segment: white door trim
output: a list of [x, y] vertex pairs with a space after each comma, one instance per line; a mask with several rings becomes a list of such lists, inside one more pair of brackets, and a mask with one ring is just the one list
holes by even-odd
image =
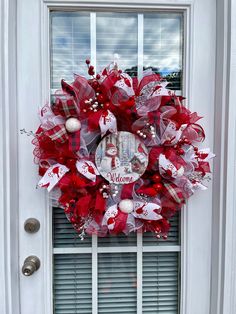
[[[236, 63], [235, 44], [231, 39], [236, 36], [235, 24], [236, 18], [233, 14], [236, 5], [234, 0], [218, 0], [217, 38], [218, 42], [217, 47], [216, 100], [219, 111], [216, 115], [216, 126], [222, 140], [221, 147], [216, 139], [215, 150], [218, 157], [222, 157], [215, 160], [215, 169], [220, 175], [215, 178], [214, 190], [216, 198], [214, 198], [215, 204], [213, 236], [214, 242], [212, 264], [212, 314], [234, 314], [236, 310], [234, 296], [236, 281], [236, 257], [235, 238], [236, 216], [234, 195], [236, 188], [233, 171], [235, 171], [236, 153], [231, 146], [236, 144], [235, 121], [236, 108], [234, 103], [236, 80]], [[18, 167], [16, 158], [17, 136], [17, 113], [16, 100], [17, 96], [16, 87], [16, 38], [15, 34], [16, 26], [16, 1], [0, 0], [0, 16], [1, 20], [0, 29], [0, 39], [2, 44], [0, 48], [0, 68], [1, 72], [0, 93], [0, 111], [1, 117], [0, 136], [1, 152], [0, 169], [1, 195], [0, 247], [3, 257], [0, 262], [1, 280], [3, 291], [0, 307], [1, 313], [14, 314], [19, 314], [19, 291], [18, 242], [18, 192]], [[78, 1], [86, 6], [89, 4], [97, 6], [99, 1]], [[144, 3], [140, 1], [131, 1], [139, 6]], [[169, 2], [174, 6], [180, 2], [174, 0]], [[99, 2], [107, 7], [108, 1]], [[162, 6], [166, 1], [158, 1]], [[157, 1], [149, 1], [154, 5]], [[75, 1], [68, 1], [68, 3], [75, 3]], [[116, 3], [122, 4], [123, 0]], [[180, 3], [186, 4], [186, 0]]]
[[232, 314], [236, 313], [236, 301], [235, 297], [236, 289], [236, 200], [235, 196], [236, 190], [236, 108], [235, 104], [236, 94], [236, 33], [236, 19], [235, 15], [236, 7], [236, 0], [217, 0], [217, 35], [216, 86], [215, 101], [216, 105], [215, 124], [215, 151], [217, 154], [215, 161], [214, 167], [217, 174], [214, 186], [214, 191], [212, 243], [212, 277], [211, 300], [211, 314]]
[[19, 314], [19, 279], [18, 256], [18, 180], [17, 147], [17, 114], [16, 91], [16, 1], [0, 0], [0, 94], [0, 218], [0, 284], [0, 312], [4, 314]]

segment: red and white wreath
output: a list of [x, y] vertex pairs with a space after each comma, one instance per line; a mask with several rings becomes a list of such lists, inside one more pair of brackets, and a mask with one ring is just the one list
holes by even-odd
[[33, 140], [35, 161], [39, 166], [40, 181], [37, 186], [46, 188], [49, 192], [53, 190], [59, 191], [57, 199], [59, 206], [63, 208], [68, 219], [83, 239], [85, 233], [103, 236], [110, 234], [128, 233], [139, 230], [143, 232], [149, 231], [154, 232], [157, 237], [167, 238], [170, 227], [169, 219], [182, 208], [188, 198], [197, 190], [206, 190], [205, 181], [209, 179], [210, 168], [209, 161], [213, 156], [209, 148], [200, 149], [196, 146], [206, 138], [203, 128], [197, 123], [200, 118], [196, 112], [192, 113], [183, 105], [184, 98], [176, 96], [175, 92], [167, 88], [168, 82], [150, 70], [144, 71], [142, 79], [132, 78], [126, 73], [119, 70], [116, 63], [112, 63], [99, 74], [95, 75], [94, 67], [86, 59], [90, 79], [75, 74], [72, 84], [61, 81], [62, 90], [56, 92], [54, 103], [45, 106], [39, 110], [40, 125]]

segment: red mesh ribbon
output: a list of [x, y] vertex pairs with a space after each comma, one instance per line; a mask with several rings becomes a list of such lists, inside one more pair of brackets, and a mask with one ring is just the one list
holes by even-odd
[[123, 199], [132, 199], [133, 197], [133, 188], [135, 183], [129, 183], [131, 184], [127, 184], [123, 185], [120, 198]]
[[91, 195], [86, 195], [84, 196], [79, 198], [79, 199], [76, 204], [76, 211], [78, 216], [81, 217], [86, 217], [88, 215], [90, 207], [90, 204], [92, 197]]
[[105, 76], [105, 77], [102, 83], [101, 84], [101, 88], [107, 92], [109, 92], [111, 89], [119, 79], [119, 74], [117, 70], [113, 70], [109, 71], [106, 69], [104, 69], [103, 73], [101, 74]]
[[114, 228], [111, 233], [117, 234], [123, 232], [121, 231], [125, 230], [126, 224], [128, 218], [128, 214], [124, 213], [119, 210], [118, 211], [118, 212], [115, 218], [114, 217], [115, 221], [115, 225]]
[[96, 197], [94, 209], [94, 218], [97, 223], [100, 223], [102, 221], [103, 215], [105, 211], [106, 207], [106, 200], [107, 199], [103, 198], [102, 194], [98, 191], [96, 194]]
[[145, 86], [151, 82], [156, 82], [160, 81], [161, 78], [159, 74], [152, 74], [150, 75], [144, 76], [140, 82], [137, 89], [136, 94], [136, 95], [140, 95], [141, 90], [145, 87], [143, 86]]

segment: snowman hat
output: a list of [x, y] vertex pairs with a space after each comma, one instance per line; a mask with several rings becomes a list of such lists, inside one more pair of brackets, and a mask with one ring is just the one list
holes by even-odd
[[106, 146], [106, 150], [108, 150], [112, 148], [116, 148], [116, 146], [112, 143], [108, 143]]

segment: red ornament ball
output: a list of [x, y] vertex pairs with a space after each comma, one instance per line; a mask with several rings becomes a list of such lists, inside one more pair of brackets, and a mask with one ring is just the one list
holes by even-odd
[[103, 107], [105, 108], [103, 109], [109, 109], [110, 105], [110, 103], [108, 102], [106, 102]]
[[70, 216], [70, 220], [72, 224], [74, 224], [78, 221], [77, 220], [73, 215], [71, 218]]
[[98, 103], [99, 102], [100, 103], [104, 103], [105, 99], [104, 95], [100, 94], [97, 96]]
[[155, 183], [153, 186], [153, 187], [157, 192], [161, 192], [163, 188], [163, 185], [160, 183]]
[[184, 154], [184, 150], [181, 148], [180, 147], [177, 151], [177, 152], [179, 155], [183, 155]]
[[152, 181], [156, 183], [157, 183], [161, 182], [162, 178], [159, 174], [154, 174], [152, 177]]

